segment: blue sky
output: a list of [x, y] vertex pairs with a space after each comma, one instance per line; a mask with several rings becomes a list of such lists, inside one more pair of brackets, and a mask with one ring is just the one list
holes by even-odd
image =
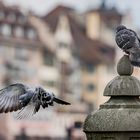
[[[20, 6], [26, 10], [27, 9], [29, 9], [35, 11], [36, 13], [41, 15], [49, 11], [58, 4], [63, 3], [66, 5], [71, 6], [81, 11], [83, 11], [89, 8], [94, 8], [100, 5], [101, 0], [4, 0], [5, 3], [12, 5], [16, 4]], [[119, 10], [123, 12], [127, 10], [131, 12], [132, 13], [135, 25], [139, 26], [140, 29], [140, 0], [106, 0], [109, 6], [115, 5]]]

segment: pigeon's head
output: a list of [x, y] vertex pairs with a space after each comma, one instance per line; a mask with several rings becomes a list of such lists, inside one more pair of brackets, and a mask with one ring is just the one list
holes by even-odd
[[45, 90], [41, 87], [37, 87], [36, 90], [36, 92], [41, 100], [47, 102], [48, 102], [48, 103], [53, 101], [54, 94], [51, 92], [49, 92]]
[[119, 25], [116, 29], [116, 33], [122, 30], [127, 29], [125, 26], [121, 25]]

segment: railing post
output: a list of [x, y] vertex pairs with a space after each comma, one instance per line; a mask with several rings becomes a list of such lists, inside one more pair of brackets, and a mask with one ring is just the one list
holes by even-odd
[[100, 109], [96, 111], [96, 112], [89, 115], [87, 117], [84, 123], [84, 131], [86, 134], [87, 140], [140, 140], [140, 98], [139, 100], [140, 92], [140, 81], [131, 75], [133, 72], [133, 67], [131, 64], [127, 55], [124, 55], [120, 60], [117, 66], [117, 71], [119, 75], [109, 82], [104, 91], [104, 96], [111, 96], [109, 100], [107, 102], [100, 106]]

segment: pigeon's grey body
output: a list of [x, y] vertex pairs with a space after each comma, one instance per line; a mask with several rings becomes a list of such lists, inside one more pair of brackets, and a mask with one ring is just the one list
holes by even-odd
[[116, 42], [119, 47], [126, 53], [129, 55], [130, 63], [131, 61], [132, 65], [136, 66], [140, 66], [140, 40], [137, 34], [132, 30], [131, 29], [127, 29], [125, 26], [121, 25], [117, 27], [116, 32]]
[[[26, 115], [23, 113], [27, 113], [34, 114], [39, 111], [40, 107], [46, 108], [47, 107], [50, 105], [51, 106], [53, 106], [53, 102], [55, 102], [59, 104], [65, 105], [69, 105], [70, 103], [67, 102], [60, 99], [56, 98], [54, 94], [50, 92], [45, 91], [43, 88], [39, 87], [37, 87], [34, 89], [28, 87], [23, 84], [14, 84], [0, 90], [0, 113], [4, 113], [11, 112], [15, 111], [20, 110], [19, 113], [22, 115], [20, 116]], [[28, 110], [30, 107], [30, 111]]]

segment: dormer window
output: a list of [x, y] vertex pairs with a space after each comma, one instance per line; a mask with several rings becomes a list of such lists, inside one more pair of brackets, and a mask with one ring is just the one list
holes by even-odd
[[20, 15], [21, 16], [17, 16], [19, 17], [17, 18], [19, 23], [25, 23], [26, 22], [26, 18], [24, 16]]
[[18, 37], [23, 37], [24, 35], [24, 31], [22, 27], [19, 26], [15, 28], [15, 36]]
[[11, 34], [11, 28], [9, 24], [3, 24], [1, 27], [1, 33], [5, 36], [10, 36]]
[[10, 13], [7, 15], [7, 19], [11, 21], [16, 21], [16, 15], [14, 13]]
[[0, 11], [0, 19], [4, 19], [5, 16], [3, 11]]
[[36, 39], [36, 35], [37, 37], [35, 30], [31, 29], [28, 29], [27, 32], [27, 37], [30, 39]]
[[90, 92], [93, 92], [95, 89], [95, 85], [93, 83], [89, 83], [87, 86], [87, 90]]

